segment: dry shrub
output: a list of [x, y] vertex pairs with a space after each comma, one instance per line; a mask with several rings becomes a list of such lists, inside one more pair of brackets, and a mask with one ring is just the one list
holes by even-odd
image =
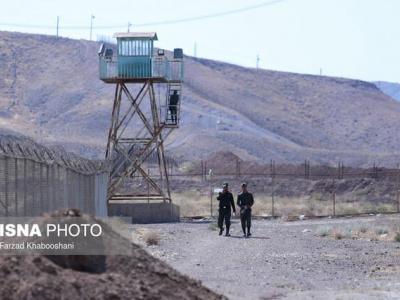
[[400, 242], [400, 232], [398, 232], [395, 234], [394, 241], [399, 242]]
[[400, 230], [397, 228], [388, 227], [384, 226], [377, 227], [376, 229], [371, 228], [365, 225], [354, 227], [350, 226], [330, 228], [327, 226], [319, 227], [316, 231], [316, 235], [322, 237], [331, 237], [338, 240], [345, 239], [361, 239], [371, 241], [393, 241], [400, 242]]
[[381, 235], [388, 234], [389, 233], [389, 229], [385, 227], [380, 227], [382, 228], [377, 228], [375, 231], [375, 232], [377, 235]]
[[359, 232], [364, 234], [368, 232], [368, 228], [366, 226], [362, 226], [359, 228]]
[[146, 231], [143, 235], [143, 238], [146, 244], [146, 245], [150, 246], [151, 245], [159, 245], [161, 239], [159, 234], [157, 232], [149, 230], [150, 231]]
[[334, 230], [333, 235], [335, 239], [340, 240], [344, 238], [345, 237], [343, 233], [339, 230], [335, 229], [337, 230]]
[[323, 228], [319, 228], [317, 231], [318, 236], [325, 237], [329, 236], [331, 233], [331, 228], [329, 227], [321, 227]]

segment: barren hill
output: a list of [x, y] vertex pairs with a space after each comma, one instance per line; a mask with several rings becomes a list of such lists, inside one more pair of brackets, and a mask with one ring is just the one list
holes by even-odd
[[[251, 69], [215, 61], [186, 57], [184, 95], [181, 127], [170, 136], [167, 148], [169, 153], [182, 160], [199, 159], [217, 151], [231, 151], [243, 159], [265, 161], [300, 162], [307, 158], [316, 163], [335, 163], [340, 159], [347, 164], [364, 165], [377, 161], [382, 164], [396, 164], [400, 159], [400, 141], [397, 135], [400, 127], [400, 104], [381, 92], [374, 84], [356, 80]], [[114, 88], [98, 79], [97, 42], [18, 33], [0, 32], [0, 130], [15, 132], [29, 136], [42, 143], [61, 144], [67, 149], [85, 156], [98, 157], [103, 155], [110, 118]]]
[[375, 82], [376, 85], [380, 90], [394, 99], [398, 101], [400, 101], [400, 83], [396, 83], [380, 81], [379, 82]]

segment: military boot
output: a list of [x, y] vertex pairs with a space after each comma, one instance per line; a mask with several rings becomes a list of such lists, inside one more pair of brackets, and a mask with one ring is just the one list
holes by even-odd
[[229, 229], [231, 228], [227, 226], [226, 231], [225, 237], [226, 236], [230, 236]]

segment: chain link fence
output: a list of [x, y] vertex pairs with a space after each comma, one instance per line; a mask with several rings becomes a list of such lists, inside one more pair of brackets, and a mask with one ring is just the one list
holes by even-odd
[[197, 216], [214, 216], [218, 214], [218, 203], [216, 199], [223, 183], [228, 182], [236, 200], [236, 196], [241, 192], [241, 182], [247, 182], [249, 190], [255, 195], [256, 201], [253, 210], [253, 215], [264, 216], [297, 218], [303, 215], [307, 217], [338, 216], [365, 214], [392, 213], [400, 213], [400, 168], [383, 168], [374, 164], [370, 167], [360, 168], [345, 166], [340, 162], [335, 166], [312, 165], [307, 160], [302, 164], [277, 164], [273, 161], [269, 164], [262, 165], [220, 158], [214, 162], [201, 162], [186, 168], [175, 168], [170, 177], [173, 194], [172, 198], [174, 203], [180, 205], [182, 216], [192, 217]]
[[0, 136], [0, 216], [38, 216], [44, 213], [67, 208], [75, 208], [85, 213], [100, 216], [107, 216], [106, 200], [108, 174], [104, 162], [87, 160], [65, 151], [61, 148], [47, 148], [28, 139], [11, 136]]

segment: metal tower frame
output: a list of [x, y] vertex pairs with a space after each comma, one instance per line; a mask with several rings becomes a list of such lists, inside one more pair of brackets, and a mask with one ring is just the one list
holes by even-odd
[[[116, 82], [114, 101], [108, 139], [106, 154], [106, 159], [113, 162], [110, 173], [108, 189], [108, 202], [119, 200], [159, 200], [171, 202], [170, 184], [167, 170], [167, 166], [164, 151], [164, 140], [171, 133], [172, 129], [177, 127], [177, 124], [171, 124], [161, 121], [159, 113], [160, 109], [157, 100], [154, 87], [154, 83], [161, 83], [152, 77], [147, 79], [131, 81], [121, 80]], [[150, 194], [138, 194], [136, 190], [129, 189], [122, 192], [117, 192], [125, 178], [131, 177], [135, 174], [141, 176], [154, 191]], [[152, 179], [148, 171], [141, 165], [155, 152], [158, 162], [160, 183]], [[139, 137], [143, 134], [134, 136], [123, 137], [123, 133], [129, 125], [137, 126], [137, 123], [132, 124], [135, 115], [137, 120], [142, 126], [141, 131], [144, 132], [145, 137]], [[136, 85], [141, 84], [139, 91], [133, 96], [126, 83], [132, 83]], [[141, 108], [141, 105], [148, 97], [151, 111], [147, 112]], [[165, 82], [168, 86], [171, 83]], [[124, 99], [126, 100], [123, 106]]]

